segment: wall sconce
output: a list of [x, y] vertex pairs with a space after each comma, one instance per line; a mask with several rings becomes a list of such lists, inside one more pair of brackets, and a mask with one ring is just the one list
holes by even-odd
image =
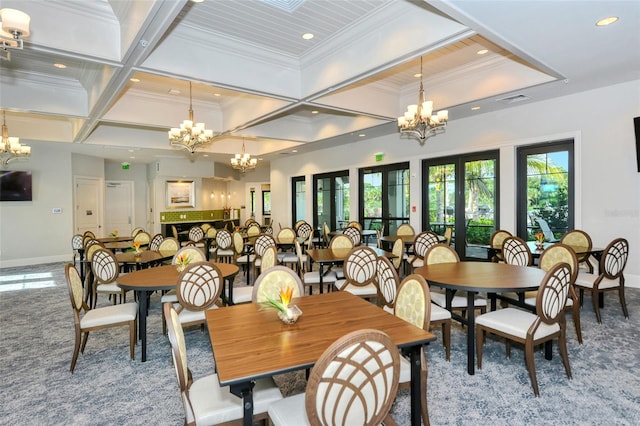
[[213, 199], [215, 198], [215, 193], [212, 191], [210, 194], [210, 198]]

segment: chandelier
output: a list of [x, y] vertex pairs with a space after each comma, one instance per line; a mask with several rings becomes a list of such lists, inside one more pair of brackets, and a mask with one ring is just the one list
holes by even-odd
[[30, 23], [30, 19], [29, 15], [19, 10], [7, 8], [0, 9], [0, 19], [1, 23], [0, 30], [0, 59], [10, 60], [10, 53], [7, 48], [19, 49], [23, 49], [23, 41], [22, 37], [28, 37], [30, 33], [29, 27]]
[[249, 153], [245, 153], [245, 144], [243, 138], [242, 150], [241, 154], [236, 154], [230, 160], [232, 168], [239, 170], [244, 174], [246, 170], [250, 170], [255, 169], [257, 164], [257, 160], [255, 158], [251, 158]]
[[3, 111], [2, 140], [0, 147], [0, 164], [5, 167], [12, 161], [21, 158], [28, 158], [31, 154], [31, 147], [29, 146], [20, 144], [18, 137], [8, 137], [8, 129], [6, 125], [6, 112]]
[[183, 121], [179, 128], [171, 128], [168, 133], [169, 140], [172, 146], [181, 148], [187, 150], [193, 154], [197, 147], [210, 143], [213, 139], [213, 131], [206, 129], [204, 123], [194, 123], [194, 116], [192, 106], [192, 83], [189, 81], [190, 96], [189, 115], [189, 119]]
[[418, 104], [409, 105], [403, 116], [398, 117], [398, 126], [401, 134], [418, 139], [421, 145], [424, 145], [426, 139], [437, 134], [444, 132], [448, 119], [448, 110], [442, 110], [433, 115], [433, 102], [425, 100], [422, 78], [422, 56], [421, 58], [420, 79], [420, 84]]

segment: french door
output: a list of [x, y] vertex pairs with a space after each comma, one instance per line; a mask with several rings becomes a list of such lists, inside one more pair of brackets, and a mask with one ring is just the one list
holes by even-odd
[[485, 152], [422, 160], [423, 208], [423, 230], [431, 230], [442, 236], [447, 227], [452, 227], [454, 236], [452, 242], [461, 259], [486, 259], [487, 255], [486, 247], [489, 243], [490, 236], [499, 226], [498, 204], [499, 200], [498, 151]]
[[334, 230], [348, 222], [350, 205], [349, 194], [349, 173], [347, 169], [343, 171], [314, 175], [313, 177], [314, 205], [314, 225], [315, 229], [321, 229], [322, 224], [326, 222], [331, 229]]
[[360, 196], [359, 205], [359, 216], [364, 229], [384, 229], [384, 235], [395, 235], [397, 227], [401, 224], [409, 222], [410, 199], [409, 194], [409, 162], [359, 169], [359, 192]]

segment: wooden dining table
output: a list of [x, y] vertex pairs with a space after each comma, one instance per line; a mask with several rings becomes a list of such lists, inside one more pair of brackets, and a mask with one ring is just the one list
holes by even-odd
[[[179, 273], [175, 265], [166, 265], [157, 267], [138, 270], [118, 277], [117, 283], [120, 288], [136, 292], [138, 299], [138, 316], [139, 336], [141, 343], [141, 361], [146, 362], [146, 346], [147, 342], [146, 333], [146, 320], [149, 298], [154, 291], [162, 291], [174, 289], [177, 285]], [[233, 281], [239, 270], [236, 264], [220, 263], [212, 263], [218, 267], [227, 284], [226, 285], [233, 286]], [[224, 287], [222, 292], [224, 295]]]
[[119, 263], [127, 267], [133, 266], [135, 270], [144, 268], [172, 258], [175, 254], [176, 250], [161, 251], [151, 250], [143, 250], [137, 255], [134, 251], [130, 251], [115, 253], [115, 256]]
[[206, 319], [220, 386], [229, 386], [232, 394], [243, 398], [244, 416], [244, 425], [251, 425], [253, 420], [253, 408], [252, 389], [254, 380], [293, 371], [311, 368], [331, 343], [350, 332], [367, 328], [380, 330], [388, 334], [396, 345], [409, 353], [411, 358], [411, 425], [421, 425], [420, 354], [424, 344], [436, 340], [433, 334], [388, 313], [376, 306], [348, 292], [336, 292], [297, 298], [293, 300], [303, 313], [295, 324], [287, 325], [280, 321], [275, 310], [266, 310], [253, 303], [237, 305], [206, 311]]
[[[456, 291], [467, 291], [467, 306], [474, 306], [474, 299], [479, 292], [488, 293], [514, 292], [519, 293], [538, 289], [541, 282], [545, 275], [545, 271], [532, 267], [516, 266], [502, 263], [465, 261], [461, 262], [432, 264], [417, 268], [414, 272], [424, 277], [430, 285], [446, 289], [446, 308], [451, 312], [451, 301]], [[475, 309], [466, 309], [466, 319], [452, 312], [452, 317], [467, 325], [467, 366], [468, 374], [473, 375], [475, 371]]]
[[[417, 235], [387, 235], [381, 237], [380, 240], [382, 243], [388, 247], [392, 246], [399, 237], [403, 242], [406, 248], [408, 248], [412, 246]], [[441, 243], [447, 240], [444, 236], [438, 235], [438, 239]]]

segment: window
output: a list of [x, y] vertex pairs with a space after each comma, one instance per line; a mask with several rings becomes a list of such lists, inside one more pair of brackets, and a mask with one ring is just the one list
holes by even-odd
[[517, 201], [517, 235], [526, 240], [534, 240], [533, 234], [541, 230], [538, 218], [545, 221], [557, 239], [563, 234], [574, 227], [574, 151], [573, 140], [561, 141], [522, 147], [518, 148], [517, 153], [518, 196]]
[[306, 184], [304, 176], [292, 177], [292, 193], [293, 197], [292, 204], [292, 214], [293, 224], [300, 220], [306, 220]]
[[385, 234], [395, 235], [397, 227], [401, 224], [409, 222], [409, 162], [389, 165], [359, 169], [360, 176], [359, 201], [359, 213], [364, 229], [381, 229], [384, 224]]
[[314, 201], [314, 228], [319, 229], [325, 221], [331, 229], [337, 229], [339, 225], [343, 225], [349, 221], [350, 200], [349, 199], [349, 171], [344, 171], [313, 175]]
[[453, 227], [453, 245], [462, 259], [471, 259], [475, 258], [486, 259], [486, 247], [489, 243], [490, 236], [494, 230], [498, 229], [499, 182], [498, 177], [498, 150], [450, 157], [423, 160], [423, 230], [431, 230], [442, 236], [447, 227]]

